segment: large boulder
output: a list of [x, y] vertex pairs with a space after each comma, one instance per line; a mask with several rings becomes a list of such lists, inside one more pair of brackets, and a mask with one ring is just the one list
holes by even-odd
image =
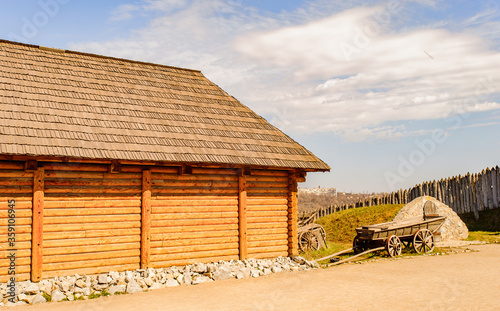
[[439, 215], [447, 217], [439, 231], [441, 232], [441, 240], [445, 241], [452, 240], [460, 240], [468, 238], [468, 229], [465, 224], [455, 212], [448, 206], [434, 198], [429, 196], [422, 196], [415, 199], [403, 207], [398, 213], [394, 219], [395, 222], [417, 217], [423, 217], [423, 207], [426, 202], [431, 201], [435, 206]]

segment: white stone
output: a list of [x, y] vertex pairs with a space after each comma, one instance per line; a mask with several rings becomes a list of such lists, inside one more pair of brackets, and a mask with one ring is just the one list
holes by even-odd
[[154, 282], [153, 281], [151, 277], [148, 277], [144, 279], [145, 284], [149, 287], [153, 285]]
[[46, 301], [46, 300], [41, 294], [37, 294], [37, 296], [36, 294], [30, 303], [32, 304], [36, 304], [45, 303]]
[[40, 291], [39, 287], [36, 284], [29, 281], [27, 281], [21, 284], [20, 293], [22, 293], [30, 295], [38, 294]]
[[109, 287], [108, 292], [112, 295], [113, 295], [118, 292], [123, 293], [127, 291], [127, 286], [123, 285], [116, 285]]
[[108, 282], [108, 278], [106, 274], [102, 274], [98, 275], [98, 283], [101, 284], [107, 284]]
[[134, 281], [132, 281], [127, 284], [126, 292], [130, 294], [136, 293], [138, 292], [142, 292], [143, 290], [141, 286], [136, 282]]
[[169, 279], [169, 281], [168, 279], [165, 285], [168, 287], [172, 287], [179, 286], [179, 284], [177, 280], [173, 279]]
[[63, 299], [67, 297], [59, 290], [53, 290], [51, 296], [51, 301], [58, 302], [63, 300]]
[[157, 282], [153, 283], [151, 287], [150, 288], [151, 290], [163, 288], [163, 286], [159, 283], [155, 283]]

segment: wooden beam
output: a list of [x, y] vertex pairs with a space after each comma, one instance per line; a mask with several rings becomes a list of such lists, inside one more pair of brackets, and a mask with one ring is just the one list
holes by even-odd
[[142, 197], [141, 220], [141, 246], [140, 261], [142, 269], [146, 269], [150, 267], [150, 243], [151, 215], [151, 170], [143, 170], [142, 187]]
[[297, 194], [297, 176], [292, 173], [289, 175], [288, 194], [288, 252], [290, 257], [297, 256], [298, 254], [298, 217]]
[[239, 179], [238, 204], [238, 209], [239, 213], [238, 217], [239, 221], [239, 254], [240, 260], [244, 260], [248, 257], [247, 234], [247, 190], [246, 177], [244, 174], [240, 174]]
[[32, 234], [32, 242], [31, 265], [31, 279], [33, 282], [37, 282], [41, 280], [42, 276], [43, 250], [43, 219], [44, 197], [44, 167], [38, 167], [34, 174], [33, 195]]

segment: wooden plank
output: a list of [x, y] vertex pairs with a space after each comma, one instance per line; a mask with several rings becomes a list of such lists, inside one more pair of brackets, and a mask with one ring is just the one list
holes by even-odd
[[166, 181], [154, 180], [152, 185], [155, 187], [168, 187], [172, 188], [181, 187], [196, 187], [225, 188], [235, 188], [239, 185], [237, 181], [215, 181], [211, 180], [194, 182], [182, 182], [177, 180], [171, 181]]
[[33, 282], [37, 282], [41, 280], [42, 276], [43, 250], [43, 234], [44, 228], [43, 224], [44, 194], [44, 168], [40, 167], [34, 172], [33, 191], [33, 210], [32, 233], [31, 281]]
[[286, 233], [288, 236], [288, 226], [280, 228], [260, 229], [249, 229], [248, 232], [249, 237], [250, 235], [254, 236], [258, 235], [277, 234], [281, 234]]
[[216, 262], [222, 260], [228, 261], [233, 260], [237, 260], [239, 255], [235, 254], [237, 255], [228, 255], [220, 256], [222, 255], [210, 257], [196, 258], [180, 259], [176, 260], [156, 261], [151, 263], [153, 269], [154, 268], [162, 268], [172, 266], [180, 266], [187, 265], [195, 263], [203, 263]]
[[191, 252], [212, 251], [233, 250], [237, 250], [240, 243], [236, 242], [234, 243], [221, 243], [213, 244], [191, 245], [186, 246], [164, 247], [159, 247], [152, 249], [151, 255], [155, 256], [156, 260], [162, 260], [162, 257], [157, 255], [164, 255], [169, 256], [176, 253], [184, 253], [186, 254]]
[[256, 241], [252, 241], [248, 243], [249, 248], [260, 248], [264, 247], [281, 246], [286, 246], [286, 250], [288, 250], [288, 243], [287, 239], [282, 239], [284, 240], [276, 240]]
[[45, 181], [45, 186], [48, 187], [54, 186], [55, 187], [59, 186], [86, 187], [115, 187], [119, 186], [134, 187], [140, 187], [141, 184], [140, 180], [126, 179], [113, 179], [115, 180], [107, 179], [83, 179], [85, 180], [79, 179], [76, 180], [72, 179], [54, 179]]
[[217, 212], [195, 213], [191, 213], [189, 209], [184, 213], [173, 213], [157, 214], [153, 214], [151, 218], [153, 220], [166, 220], [199, 219], [222, 218], [232, 218], [237, 219], [238, 215], [238, 211], [230, 212]]
[[158, 241], [151, 242], [151, 248], [157, 247], [159, 248], [162, 247], [189, 246], [202, 245], [214, 244], [231, 243], [238, 243], [239, 239], [238, 236], [222, 236], [224, 237], [206, 238], [193, 238], [171, 239], [165, 239]]
[[0, 169], [5, 170], [23, 170], [24, 168], [24, 163], [22, 162], [12, 162], [0, 161]]
[[283, 210], [265, 210], [261, 211], [255, 210], [248, 210], [247, 212], [247, 216], [250, 217], [284, 217], [282, 216], [287, 217], [288, 215], [288, 211], [285, 209], [281, 209]]
[[66, 231], [73, 231], [90, 230], [119, 229], [140, 228], [141, 224], [139, 220], [134, 222], [113, 222], [91, 223], [64, 224], [52, 224], [44, 226], [45, 232]]
[[248, 251], [250, 255], [251, 254], [262, 253], [281, 252], [287, 252], [289, 248], [288, 245], [277, 245], [277, 246], [257, 247], [249, 247]]
[[150, 245], [151, 239], [151, 186], [152, 188], [151, 171], [149, 170], [145, 170], [141, 173], [143, 173], [142, 184], [142, 196], [141, 219], [141, 237], [140, 260], [140, 265], [142, 269], [147, 269], [150, 265], [150, 259], [151, 249]]
[[284, 222], [280, 223], [272, 222], [274, 223], [248, 223], [247, 226], [248, 229], [262, 229], [281, 228], [288, 228], [288, 224]]
[[288, 216], [283, 216], [285, 217], [248, 217], [247, 223], [286, 223], [288, 220]]
[[[29, 267], [28, 266], [27, 271], [23, 271], [26, 273], [20, 273], [18, 269], [16, 269], [16, 281], [25, 281], [30, 279]], [[10, 279], [13, 276], [11, 275], [1, 275], [0, 278], [0, 283], [7, 283]]]
[[184, 214], [188, 212], [191, 213], [229, 213], [234, 212], [238, 213], [238, 205], [233, 205], [229, 206], [184, 206], [180, 207], [176, 206], [157, 206], [152, 208], [152, 213], [156, 215], [175, 214]]
[[243, 174], [239, 176], [238, 183], [238, 216], [239, 238], [239, 256], [240, 260], [244, 260], [248, 258], [247, 247], [247, 187], [246, 176]]
[[288, 237], [288, 234], [286, 233], [282, 233], [284, 234], [267, 234], [263, 235], [249, 234], [248, 239], [249, 242], [257, 241], [274, 240], [280, 241], [282, 240], [287, 241]]
[[93, 260], [76, 261], [57, 263], [48, 263], [43, 265], [44, 271], [53, 271], [74, 269], [78, 269], [80, 271], [77, 273], [83, 273], [83, 268], [91, 268], [109, 266], [124, 265], [131, 264], [135, 264], [133, 269], [138, 269], [140, 265], [140, 260], [139, 256], [133, 256], [135, 257], [112, 258]]
[[283, 251], [285, 252], [278, 252], [260, 253], [255, 253], [251, 255], [251, 258], [258, 259], [267, 259], [280, 257], [284, 257], [288, 255], [287, 251]]
[[74, 171], [97, 172], [107, 172], [108, 170], [108, 166], [106, 165], [92, 164], [85, 164], [77, 163], [79, 164], [59, 163], [44, 163], [43, 166], [45, 170], [50, 171], [69, 171], [76, 172]]
[[58, 209], [67, 208], [96, 208], [100, 209], [107, 208], [118, 208], [136, 207], [140, 208], [141, 204], [141, 199], [136, 200], [130, 199], [114, 198], [111, 201], [109, 197], [104, 200], [100, 199], [90, 200], [84, 200], [81, 198], [76, 198], [75, 200], [59, 201], [64, 198], [59, 198], [56, 200], [50, 200], [48, 197], [45, 201], [45, 208], [48, 209], [54, 208]]
[[171, 233], [190, 232], [194, 232], [217, 231], [225, 231], [238, 230], [238, 224], [226, 224], [222, 225], [212, 225], [200, 226], [202, 225], [195, 226], [177, 227], [179, 226], [173, 227], [153, 227], [152, 225], [151, 232], [152, 234], [163, 233]]
[[[127, 215], [140, 214], [141, 212], [140, 207], [134, 207], [112, 208], [62, 208], [48, 209], [46, 204], [44, 210], [44, 218], [50, 217], [63, 216], [72, 217], [87, 216], [110, 215]], [[1, 210], [0, 213], [1, 216]]]
[[217, 225], [228, 224], [238, 224], [238, 219], [234, 218], [221, 218], [217, 219], [189, 219], [167, 220], [155, 220], [151, 221], [151, 227], [157, 227], [192, 226]]
[[44, 241], [50, 240], [63, 239], [91, 238], [94, 237], [103, 237], [126, 236], [135, 236], [133, 235], [139, 236], [141, 231], [139, 227], [138, 228], [116, 229], [94, 230], [84, 231], [86, 230], [78, 231], [52, 232], [44, 232]]
[[44, 217], [44, 221], [45, 225], [58, 224], [77, 224], [86, 223], [84, 224], [109, 222], [140, 221], [142, 216], [138, 214], [124, 215], [119, 214], [117, 215], [93, 215], [71, 216], [62, 216], [48, 217]]
[[156, 196], [152, 202], [152, 206], [155, 207], [160, 206], [177, 207], [190, 206], [188, 207], [201, 206], [238, 206], [238, 201], [237, 197], [231, 197], [209, 196], [197, 197], [182, 197], [176, 196], [166, 197]]
[[239, 230], [234, 230], [230, 231], [215, 231], [193, 232], [184, 232], [162, 233], [151, 234], [151, 241], [165, 241], [186, 240], [212, 238], [221, 237], [225, 237], [227, 238], [234, 237], [238, 238], [239, 234]]
[[289, 222], [288, 227], [288, 233], [289, 237], [288, 240], [290, 247], [288, 250], [289, 256], [298, 256], [298, 219], [297, 188], [297, 184], [296, 177], [292, 172], [289, 176], [289, 183], [288, 206], [288, 218]]
[[88, 253], [70, 254], [44, 255], [44, 264], [59, 263], [66, 263], [78, 261], [91, 261], [105, 259], [127, 258], [130, 257], [139, 257], [140, 253], [140, 249], [129, 249], [125, 250], [121, 250], [107, 251], [101, 252], [96, 250], [96, 251]]
[[55, 248], [60, 247], [65, 248], [78, 246], [101, 245], [108, 244], [127, 243], [140, 242], [140, 237], [137, 235], [129, 235], [125, 236], [102, 237], [90, 238], [70, 239], [50, 240], [46, 240], [44, 244], [44, 248]]
[[0, 171], [0, 177], [5, 178], [33, 178], [33, 172], [15, 171]]

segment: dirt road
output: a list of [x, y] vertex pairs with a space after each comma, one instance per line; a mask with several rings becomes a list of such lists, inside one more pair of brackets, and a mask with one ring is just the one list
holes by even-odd
[[288, 273], [252, 279], [219, 281], [195, 286], [185, 286], [162, 289], [140, 294], [116, 296], [84, 301], [54, 303], [25, 307], [16, 307], [15, 311], [34, 310], [67, 311], [72, 310], [100, 311], [129, 310], [215, 310], [219, 311], [254, 310], [393, 310], [500, 310], [500, 244], [469, 246], [481, 251], [441, 256], [421, 256], [407, 259], [383, 260], [361, 264], [348, 264], [330, 268], [298, 273]]

